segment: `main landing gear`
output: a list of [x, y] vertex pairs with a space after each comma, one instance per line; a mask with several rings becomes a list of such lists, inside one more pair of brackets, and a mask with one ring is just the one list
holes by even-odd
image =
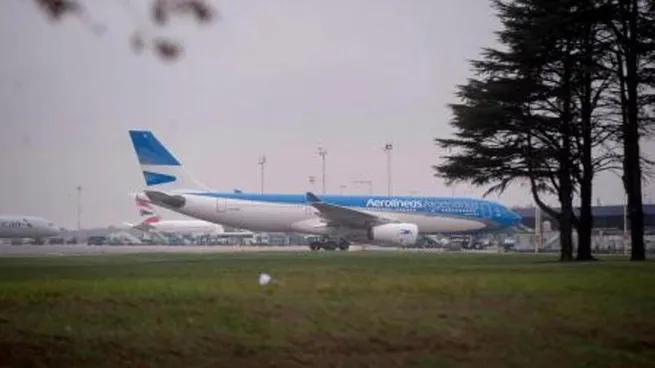
[[337, 241], [329, 239], [321, 239], [321, 240], [310, 242], [310, 249], [313, 251], [317, 251], [321, 249], [332, 251], [338, 249], [343, 251], [347, 251], [349, 249], [350, 243], [343, 239]]

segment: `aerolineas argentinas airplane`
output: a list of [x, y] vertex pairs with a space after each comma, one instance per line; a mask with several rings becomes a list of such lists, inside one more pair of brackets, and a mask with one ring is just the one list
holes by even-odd
[[519, 225], [521, 217], [503, 205], [480, 199], [395, 196], [368, 196], [297, 194], [257, 194], [237, 192], [217, 192], [205, 189], [185, 172], [180, 161], [163, 146], [151, 131], [131, 130], [129, 132], [147, 187], [139, 195], [155, 205], [196, 218], [224, 225], [253, 231], [309, 234], [322, 236], [322, 242], [312, 244], [310, 248], [347, 249], [350, 242], [356, 242], [387, 246], [408, 246], [416, 243], [420, 234], [439, 234], [495, 231]]

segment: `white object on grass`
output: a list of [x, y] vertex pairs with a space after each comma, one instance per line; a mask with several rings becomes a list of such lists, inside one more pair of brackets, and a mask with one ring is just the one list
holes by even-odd
[[273, 278], [269, 275], [265, 273], [261, 273], [259, 276], [259, 284], [262, 286], [267, 285], [272, 279]]

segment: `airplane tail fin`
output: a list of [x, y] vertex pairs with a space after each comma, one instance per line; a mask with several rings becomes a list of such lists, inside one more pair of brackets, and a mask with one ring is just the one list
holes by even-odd
[[146, 224], [148, 225], [159, 222], [161, 220], [161, 216], [157, 213], [150, 203], [138, 197], [135, 197], [136, 206], [139, 212], [140, 217], [143, 219], [141, 224]]
[[128, 228], [140, 230], [144, 231], [148, 231], [154, 228], [153, 224], [157, 223], [161, 220], [161, 216], [157, 213], [151, 204], [145, 199], [144, 199], [140, 193], [132, 193], [132, 195], [135, 200], [136, 207], [142, 220], [138, 224], [134, 224], [129, 222], [124, 222], [123, 225], [128, 227]]
[[207, 189], [207, 187], [190, 176], [184, 169], [181, 163], [156, 137], [152, 131], [146, 130], [130, 130], [129, 135], [144, 177], [145, 183], [147, 187], [157, 187], [165, 190], [186, 189]]

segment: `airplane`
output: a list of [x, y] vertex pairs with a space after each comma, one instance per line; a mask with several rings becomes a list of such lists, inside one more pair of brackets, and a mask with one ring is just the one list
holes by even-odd
[[144, 231], [154, 231], [160, 233], [176, 233], [182, 235], [211, 234], [217, 234], [225, 231], [221, 225], [201, 220], [162, 220], [160, 215], [154, 209], [147, 200], [142, 199], [138, 194], [135, 198], [135, 203], [140, 215], [144, 220], [140, 223], [135, 225], [130, 223], [125, 223], [132, 228]]
[[15, 238], [13, 239], [24, 238], [39, 239], [43, 237], [57, 236], [62, 230], [52, 222], [40, 217], [19, 215], [4, 215], [0, 217], [0, 238]]
[[252, 232], [226, 232], [222, 225], [201, 220], [162, 220], [161, 217], [146, 199], [138, 194], [135, 197], [135, 203], [141, 217], [145, 217], [143, 221], [136, 225], [129, 223], [125, 224], [131, 228], [147, 232], [153, 231], [157, 233], [166, 234], [195, 235], [207, 235], [221, 237], [250, 237], [254, 235]]
[[417, 243], [419, 236], [429, 234], [449, 234], [498, 231], [519, 226], [522, 217], [505, 206], [488, 200], [466, 198], [364, 195], [317, 195], [310, 192], [303, 194], [259, 194], [240, 192], [219, 192], [211, 190], [188, 174], [179, 160], [148, 130], [128, 130], [146, 185], [140, 195], [154, 205], [198, 219], [253, 231], [291, 233], [317, 236], [321, 239], [310, 243], [310, 249], [347, 250], [352, 242], [395, 247], [411, 246]]

